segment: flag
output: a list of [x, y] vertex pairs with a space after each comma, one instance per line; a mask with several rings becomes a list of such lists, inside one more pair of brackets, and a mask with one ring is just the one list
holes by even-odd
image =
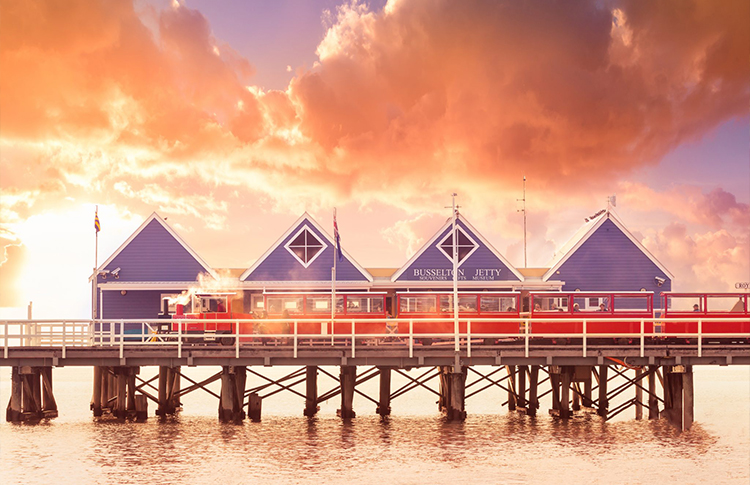
[[336, 215], [336, 210], [334, 207], [334, 217], [333, 221], [334, 231], [334, 236], [336, 248], [337, 255], [339, 262], [343, 261], [343, 256], [341, 252], [340, 242], [340, 238], [337, 224]]
[[96, 232], [97, 234], [101, 229], [101, 227], [100, 222], [98, 216], [98, 209], [95, 213], [95, 220], [94, 224]]

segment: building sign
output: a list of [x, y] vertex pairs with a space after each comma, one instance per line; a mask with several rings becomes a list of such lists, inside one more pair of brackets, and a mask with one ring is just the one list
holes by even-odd
[[[493, 268], [478, 268], [467, 271], [459, 267], [457, 275], [457, 281], [491, 281], [500, 280], [501, 269]], [[413, 279], [424, 281], [453, 281], [453, 269], [429, 268], [415, 268], [413, 271]]]

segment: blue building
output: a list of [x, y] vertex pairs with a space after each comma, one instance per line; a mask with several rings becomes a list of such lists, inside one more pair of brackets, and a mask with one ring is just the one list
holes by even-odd
[[562, 291], [641, 291], [654, 292], [654, 307], [660, 309], [662, 292], [671, 291], [673, 276], [632, 234], [612, 212], [605, 210], [585, 223], [569, 241], [555, 254], [542, 278], [543, 281], [562, 280]]
[[[174, 298], [200, 288], [219, 289], [230, 298], [232, 312], [250, 314], [264, 311], [265, 297], [270, 294], [300, 294], [331, 295], [334, 285], [332, 268], [335, 256], [335, 240], [306, 212], [290, 226], [252, 266], [246, 269], [215, 269], [208, 264], [155, 212], [97, 269], [96, 276], [91, 277], [95, 316], [104, 319], [153, 319], [175, 313]], [[584, 225], [544, 268], [516, 268], [461, 214], [457, 220], [457, 283], [460, 291], [518, 291], [524, 296], [530, 291], [654, 291], [658, 306], [660, 292], [671, 290], [673, 275], [644, 248], [611, 212], [604, 211]], [[385, 308], [392, 313], [396, 293], [406, 291], [450, 291], [453, 286], [453, 250], [452, 219], [448, 219], [420, 249], [400, 268], [364, 268], [345, 250], [336, 262], [335, 289], [337, 294], [366, 293], [384, 295]]]

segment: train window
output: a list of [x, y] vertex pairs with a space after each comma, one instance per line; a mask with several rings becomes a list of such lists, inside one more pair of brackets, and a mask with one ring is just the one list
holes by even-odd
[[504, 307], [501, 300], [509, 300], [506, 298], [501, 298], [497, 296], [480, 296], [480, 308], [481, 312], [502, 312]]
[[651, 312], [650, 300], [648, 295], [616, 295], [614, 298], [613, 310], [616, 312]]
[[382, 297], [347, 297], [347, 313], [383, 313], [383, 304]]
[[255, 311], [260, 310], [264, 310], [265, 308], [265, 304], [263, 295], [252, 295], [251, 298], [251, 302], [252, 310]]
[[725, 296], [708, 296], [706, 300], [706, 311], [711, 312], [745, 312], [745, 306], [742, 296], [732, 295], [727, 295]]
[[[458, 300], [459, 304], [459, 312], [477, 312], [477, 295], [466, 296], [459, 296]], [[452, 303], [453, 299], [453, 295], [445, 295], [440, 297], [440, 312], [453, 312], [453, 307]]]
[[436, 311], [436, 296], [401, 296], [400, 301], [400, 312], [432, 313]]
[[[331, 296], [308, 296], [306, 299], [306, 313], [314, 314], [315, 313], [331, 313]], [[343, 297], [336, 297], [336, 311], [343, 314]]]
[[704, 311], [700, 296], [692, 295], [667, 295], [666, 302], [667, 310], [674, 312], [694, 312], [692, 311], [700, 312]]
[[197, 313], [207, 313], [226, 312], [228, 307], [227, 304], [227, 297], [223, 296], [204, 296], [194, 295], [194, 308]]
[[555, 312], [558, 311], [568, 311], [568, 297], [548, 296], [534, 296], [534, 312], [543, 311]]
[[291, 314], [294, 313], [302, 313], [303, 307], [303, 297], [267, 297], [267, 310], [269, 314], [280, 314], [286, 311]]

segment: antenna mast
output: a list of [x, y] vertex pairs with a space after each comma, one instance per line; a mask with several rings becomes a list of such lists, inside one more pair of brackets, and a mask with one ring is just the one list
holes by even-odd
[[516, 212], [523, 212], [524, 232], [524, 268], [528, 267], [527, 266], [527, 230], [526, 197], [526, 177], [524, 174], [523, 179], [523, 199], [516, 199], [523, 202], [523, 208]]

